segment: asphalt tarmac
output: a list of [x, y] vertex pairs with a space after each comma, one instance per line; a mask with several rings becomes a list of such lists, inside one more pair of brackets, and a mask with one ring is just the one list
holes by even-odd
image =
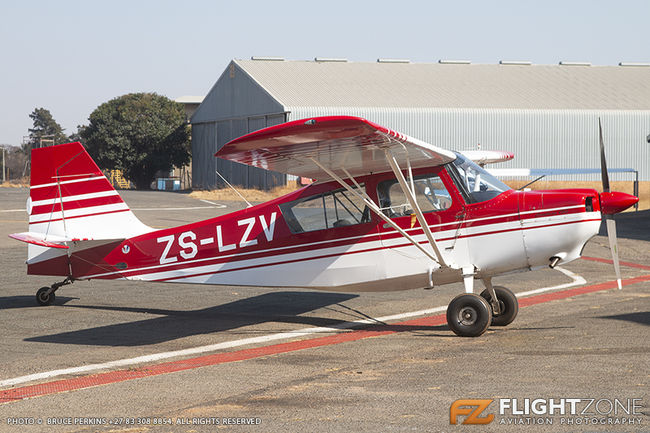
[[[37, 288], [54, 283], [55, 278], [26, 276], [26, 246], [5, 236], [10, 233], [26, 231], [26, 189], [0, 188], [0, 261], [3, 275], [0, 284], [0, 432], [208, 432], [226, 430], [241, 432], [354, 432], [358, 431], [407, 432], [650, 432], [650, 211], [617, 215], [624, 290], [612, 289], [613, 271], [605, 236], [597, 236], [586, 246], [584, 258], [563, 266], [565, 272], [547, 269], [495, 278], [495, 283], [521, 293], [541, 288], [557, 288], [521, 297], [518, 319], [506, 328], [491, 328], [480, 338], [457, 338], [448, 328], [442, 315], [448, 302], [464, 289], [458, 284], [429, 290], [352, 294], [242, 287], [219, 287], [112, 281], [77, 282], [58, 290], [56, 306], [37, 307], [34, 297]], [[151, 226], [168, 227], [225, 213], [243, 207], [238, 203], [208, 203], [180, 193], [126, 191], [123, 195], [138, 217]], [[486, 400], [487, 409], [474, 412], [486, 425], [459, 425], [471, 417], [458, 411], [455, 424], [450, 424], [450, 407], [459, 399]], [[365, 319], [370, 325], [349, 324]], [[468, 412], [476, 407], [460, 406]]]

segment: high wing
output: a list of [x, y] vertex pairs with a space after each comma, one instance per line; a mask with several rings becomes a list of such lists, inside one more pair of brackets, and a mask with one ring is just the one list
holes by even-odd
[[455, 160], [456, 154], [389, 129], [364, 119], [350, 116], [329, 116], [298, 120], [256, 131], [231, 141], [222, 147], [214, 156], [248, 165], [309, 178], [324, 180], [332, 179], [322, 167], [335, 171], [346, 170], [352, 177], [390, 171], [391, 167], [386, 158], [385, 151], [389, 150], [401, 167], [417, 167], [441, 165]]
[[[249, 165], [320, 180], [334, 179], [351, 194], [364, 202], [368, 208], [442, 268], [447, 268], [454, 264], [447, 263], [430, 229], [416, 200], [412, 174], [412, 167], [437, 166], [456, 160], [455, 154], [361, 118], [348, 116], [330, 116], [299, 120], [260, 130], [231, 141], [217, 152], [215, 156]], [[410, 235], [383, 213], [381, 208], [367, 194], [359, 192], [343, 179], [348, 179], [361, 189], [354, 177], [392, 171], [409, 202], [434, 254], [427, 250]], [[403, 173], [404, 169], [409, 171], [410, 186]]]

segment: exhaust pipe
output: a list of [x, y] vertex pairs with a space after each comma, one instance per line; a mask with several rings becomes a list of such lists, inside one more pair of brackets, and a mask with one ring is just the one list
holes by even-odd
[[549, 267], [552, 269], [554, 269], [561, 259], [560, 257], [554, 256], [549, 259]]

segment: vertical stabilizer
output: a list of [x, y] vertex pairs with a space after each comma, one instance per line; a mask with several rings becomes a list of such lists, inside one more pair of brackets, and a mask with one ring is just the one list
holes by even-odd
[[[80, 143], [76, 142], [32, 150], [30, 189], [30, 196], [27, 203], [27, 210], [29, 217], [29, 234], [40, 235], [46, 242], [50, 239], [57, 241], [64, 239], [69, 241], [86, 240], [122, 239], [139, 235], [153, 230], [138, 220]], [[43, 247], [30, 245], [29, 260], [43, 252]]]

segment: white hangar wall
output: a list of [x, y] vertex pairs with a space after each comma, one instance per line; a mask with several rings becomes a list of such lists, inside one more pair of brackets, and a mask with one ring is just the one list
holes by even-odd
[[[192, 118], [193, 187], [211, 188], [224, 186], [215, 173], [216, 169], [235, 185], [268, 189], [287, 180], [285, 176], [214, 158], [214, 153], [229, 140], [259, 129], [291, 120], [326, 115], [352, 115], [362, 117], [444, 148], [455, 150], [475, 149], [480, 142], [482, 148], [512, 151], [516, 159], [500, 166], [504, 168], [599, 168], [598, 117], [602, 120], [609, 168], [630, 168], [638, 171], [639, 180], [650, 182], [650, 144], [646, 142], [650, 131], [650, 66], [631, 66], [504, 65], [385, 63], [334, 61], [285, 61], [281, 59], [232, 60]], [[598, 180], [596, 175], [573, 175], [563, 178], [554, 176], [552, 180]], [[633, 180], [630, 174], [613, 174], [611, 180]]]
[[[445, 109], [437, 108], [421, 109], [362, 107], [289, 107], [288, 120], [327, 115], [350, 115], [362, 117], [382, 125], [446, 149], [455, 150], [476, 149], [479, 142], [483, 150], [505, 150], [515, 153], [515, 160], [499, 165], [504, 168], [600, 168], [598, 128], [598, 118], [601, 119], [608, 163], [608, 168], [631, 168], [637, 170], [641, 181], [650, 181], [650, 145], [647, 141], [646, 131], [650, 132], [650, 111], [542, 110], [496, 109]], [[600, 180], [598, 175], [581, 174], [562, 177], [554, 176], [552, 180]], [[630, 174], [612, 174], [612, 180], [634, 180]]]

